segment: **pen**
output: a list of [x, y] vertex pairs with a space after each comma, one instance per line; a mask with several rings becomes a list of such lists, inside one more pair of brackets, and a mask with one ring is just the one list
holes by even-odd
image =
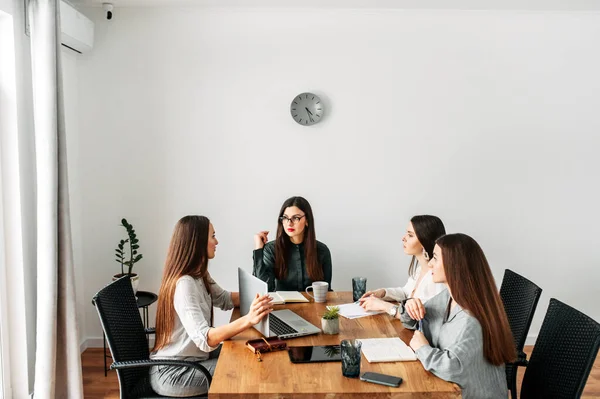
[[422, 320], [419, 320], [418, 323], [418, 331], [423, 332], [422, 327]]

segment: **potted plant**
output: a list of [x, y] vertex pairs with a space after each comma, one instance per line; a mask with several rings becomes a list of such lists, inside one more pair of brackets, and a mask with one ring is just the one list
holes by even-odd
[[321, 323], [324, 334], [339, 334], [339, 306], [333, 306], [328, 308], [322, 316]]
[[[116, 262], [120, 264], [122, 272], [113, 276], [113, 281], [126, 275], [130, 275], [133, 290], [135, 295], [137, 292], [139, 281], [139, 277], [136, 273], [132, 273], [132, 271], [134, 264], [141, 260], [143, 256], [142, 254], [138, 253], [139, 247], [139, 240], [138, 240], [133, 226], [123, 217], [121, 224], [126, 230], [128, 238], [124, 239], [121, 239], [116, 249]], [[125, 267], [127, 267], [127, 271], [125, 273]]]

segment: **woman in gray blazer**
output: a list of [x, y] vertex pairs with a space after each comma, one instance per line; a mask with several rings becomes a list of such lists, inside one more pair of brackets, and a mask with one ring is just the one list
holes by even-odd
[[407, 302], [400, 316], [401, 321], [408, 328], [416, 330], [410, 344], [426, 370], [445, 380], [455, 382], [461, 387], [463, 398], [492, 399], [506, 399], [508, 395], [504, 364], [514, 360], [516, 351], [505, 311], [489, 266], [483, 251], [474, 239], [464, 234], [451, 234], [438, 238], [429, 265], [432, 271], [434, 282], [447, 284], [447, 289], [423, 304], [418, 298]]

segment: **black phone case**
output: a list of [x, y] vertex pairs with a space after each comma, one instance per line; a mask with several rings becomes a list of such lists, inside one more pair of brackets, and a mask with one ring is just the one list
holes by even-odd
[[368, 372], [360, 376], [360, 380], [367, 382], [369, 382], [392, 387], [399, 387], [400, 385], [403, 381], [401, 377], [399, 377], [388, 375], [384, 375], [387, 377], [396, 378], [397, 380], [397, 384], [391, 383], [378, 379], [378, 375], [383, 375], [384, 374]]

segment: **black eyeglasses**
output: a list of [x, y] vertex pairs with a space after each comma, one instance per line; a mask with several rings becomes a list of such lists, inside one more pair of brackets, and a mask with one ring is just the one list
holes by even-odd
[[288, 216], [283, 216], [279, 217], [280, 222], [283, 224], [289, 223], [291, 222], [294, 224], [299, 223], [301, 219], [305, 217], [305, 215], [299, 216], [300, 215], [295, 215], [290, 218], [286, 217]]

